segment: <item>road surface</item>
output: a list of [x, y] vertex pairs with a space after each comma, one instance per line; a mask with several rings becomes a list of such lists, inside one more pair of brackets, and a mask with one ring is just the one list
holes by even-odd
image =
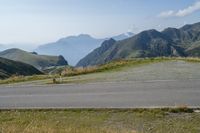
[[60, 85], [28, 86], [0, 86], [0, 109], [35, 108], [129, 108], [152, 107], [181, 106], [186, 105], [192, 107], [200, 107], [200, 80], [196, 79], [187, 80], [164, 80], [134, 81], [112, 82], [91, 83], [79, 84]]

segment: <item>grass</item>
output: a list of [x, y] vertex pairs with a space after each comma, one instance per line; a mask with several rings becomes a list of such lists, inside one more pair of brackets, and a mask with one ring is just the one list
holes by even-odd
[[77, 68], [69, 67], [63, 70], [62, 72], [62, 76], [72, 76], [83, 75], [93, 73], [104, 72], [111, 71], [115, 70], [115, 71], [119, 70], [124, 67], [132, 67], [140, 65], [148, 64], [152, 63], [156, 63], [165, 61], [182, 60], [182, 61], [195, 62], [200, 63], [200, 58], [186, 57], [188, 58], [178, 57], [160, 57], [156, 58], [135, 58], [133, 59], [117, 60], [101, 65], [97, 66], [82, 67]]
[[[61, 72], [62, 77], [70, 77], [84, 75], [94, 73], [106, 72], [113, 71], [118, 71], [122, 68], [127, 67], [135, 67], [141, 65], [153, 63], [156, 63], [166, 61], [180, 60], [185, 61], [196, 63], [198, 63], [200, 62], [200, 58], [195, 58], [189, 57], [191, 58], [187, 58], [179, 57], [181, 58], [175, 57], [159, 57], [157, 58], [145, 58], [141, 59], [141, 58], [136, 59], [118, 60], [113, 61], [105, 64], [103, 65], [89, 67], [81, 68], [82, 67], [78, 68], [69, 67], [65, 69]], [[26, 76], [14, 76], [5, 80], [0, 80], [0, 84], [7, 84], [23, 82], [32, 81], [49, 79], [52, 84], [54, 80], [53, 79], [59, 78], [59, 76], [58, 74], [54, 74], [52, 75], [44, 75]], [[53, 83], [61, 83], [57, 81]]]
[[173, 60], [172, 58], [146, 58], [142, 59], [138, 58], [139, 59], [134, 59], [120, 60], [116, 60], [102, 65], [96, 66], [87, 67], [83, 68], [81, 67], [77, 68], [65, 69], [67, 70], [63, 71], [63, 75], [66, 76], [74, 76], [87, 74], [101, 72], [116, 70], [118, 70], [123, 67], [134, 66], [140, 65], [144, 64], [153, 63], [164, 61]]
[[4, 80], [0, 80], [0, 84], [8, 84], [17, 83], [30, 81], [34, 81], [48, 79], [58, 77], [57, 75], [52, 75], [54, 76], [48, 75], [35, 75], [31, 76], [13, 76], [9, 78]]
[[[164, 57], [159, 57], [157, 58], [141, 58], [135, 59], [119, 60], [113, 61], [99, 66], [95, 66], [83, 68], [82, 67], [78, 68], [69, 68], [64, 70], [62, 74], [64, 78], [65, 77], [69, 77], [67, 79], [65, 78], [60, 82], [54, 82], [54, 83], [58, 84], [69, 83], [84, 83], [89, 82], [92, 80], [96, 80], [94, 79], [82, 79], [79, 77], [78, 76], [82, 75], [86, 75], [96, 73], [107, 72], [111, 72], [115, 71], [115, 72], [123, 70], [125, 68], [133, 67], [137, 67], [143, 65], [153, 63], [157, 63], [167, 61], [180, 61], [180, 60], [184, 61], [200, 63], [200, 59], [198, 58], [186, 58], [170, 57], [172, 58]], [[75, 79], [73, 78], [72, 81], [70, 77], [71, 77], [76, 77]], [[47, 83], [51, 84], [52, 82], [51, 80], [50, 82]]]
[[200, 58], [196, 57], [189, 57], [187, 58], [180, 58], [181, 60], [185, 60], [186, 61], [199, 63], [200, 62]]
[[45, 132], [52, 133], [62, 132], [69, 133], [200, 133], [200, 113], [194, 113], [192, 109], [165, 109], [78, 109], [56, 110], [4, 110], [0, 111], [0, 132], [5, 133], [24, 133], [22, 132], [31, 133], [41, 133]]
[[[166, 59], [157, 58], [153, 58], [151, 59], [142, 59], [126, 60], [114, 61], [103, 65], [90, 67], [82, 68], [75, 68], [71, 67], [67, 68], [66, 69], [62, 71], [62, 77], [70, 77], [75, 76], [88, 74], [100, 72], [110, 71], [114, 70], [118, 70], [123, 67], [126, 66], [135, 66], [141, 64], [157, 62], [166, 60], [170, 60], [166, 58]], [[58, 78], [60, 76], [56, 74], [53, 75], [43, 75], [25, 76], [13, 76], [5, 80], [0, 80], [0, 84], [6, 84], [17, 83], [30, 81], [43, 80], [47, 79], [51, 79], [52, 83], [53, 83], [54, 80], [53, 79]], [[58, 83], [60, 82], [55, 81], [54, 83]]]

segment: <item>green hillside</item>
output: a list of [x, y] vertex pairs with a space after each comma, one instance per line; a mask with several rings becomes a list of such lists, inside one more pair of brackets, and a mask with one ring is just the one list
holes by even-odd
[[[117, 41], [113, 43], [112, 39], [104, 42], [100, 47], [96, 49], [81, 60], [79, 62], [76, 66], [88, 66], [104, 64], [105, 63], [113, 60], [124, 59], [138, 58], [153, 57], [180, 57], [200, 57], [200, 23], [195, 23], [197, 24], [190, 25], [186, 25], [183, 27], [179, 29], [172, 28], [168, 28], [161, 32], [154, 30], [152, 30], [144, 31], [130, 38], [121, 41]], [[105, 42], [107, 47], [105, 48], [104, 49], [105, 45]]]
[[41, 70], [47, 67], [56, 66], [68, 65], [67, 61], [63, 58], [65, 57], [59, 56], [51, 56], [43, 55], [39, 55], [36, 53], [35, 52], [31, 53], [18, 49], [10, 49], [6, 50], [2, 52], [0, 52], [0, 57], [6, 58], [11, 60], [18, 61], [29, 64], [35, 67], [40, 70]]
[[33, 75], [42, 74], [41, 72], [32, 66], [24, 63], [14, 61], [6, 59], [0, 57], [0, 79], [3, 79], [8, 78], [13, 75], [22, 75], [26, 76]]

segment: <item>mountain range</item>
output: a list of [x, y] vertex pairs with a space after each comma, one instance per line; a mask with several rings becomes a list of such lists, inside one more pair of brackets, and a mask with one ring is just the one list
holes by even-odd
[[[64, 38], [61, 39], [55, 42], [42, 45], [38, 47], [35, 51], [41, 54], [52, 55], [63, 55], [70, 65], [75, 65], [78, 61], [89, 53], [93, 50], [100, 46], [102, 42], [106, 40], [108, 38], [98, 39], [94, 38], [89, 35], [85, 34], [80, 34], [82, 35], [75, 36], [71, 36]], [[117, 40], [121, 40], [125, 39], [134, 35], [133, 33], [129, 32], [122, 34], [112, 37]]]
[[110, 39], [104, 42], [103, 42], [101, 46], [90, 53], [85, 57], [78, 62], [76, 66], [89, 66], [103, 64], [110, 61], [120, 59], [142, 58], [147, 57], [154, 57], [167, 56], [165, 57], [174, 56], [180, 56], [184, 57], [188, 56], [197, 57], [195, 56], [200, 57], [200, 23], [194, 23], [196, 24], [186, 25], [178, 29], [174, 28], [168, 28], [161, 32], [154, 30], [155, 29], [151, 30], [144, 31], [130, 38], [119, 41], [115, 41], [114, 39]]
[[51, 56], [43, 55], [39, 55], [35, 52], [27, 52], [19, 49], [13, 48], [14, 49], [9, 49], [2, 52], [0, 52], [0, 57], [8, 59], [25, 63], [31, 65], [40, 70], [41, 70], [47, 67], [56, 66], [68, 65], [68, 63], [64, 58], [63, 56]]
[[41, 72], [32, 66], [24, 63], [14, 61], [7, 59], [1, 58], [0, 56], [0, 79], [4, 79], [12, 76], [13, 75], [25, 75], [23, 76], [35, 75], [42, 74]]

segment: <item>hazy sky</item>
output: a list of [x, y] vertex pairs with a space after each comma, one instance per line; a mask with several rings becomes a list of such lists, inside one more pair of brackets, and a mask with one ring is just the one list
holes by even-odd
[[69, 35], [76, 35], [82, 33], [86, 33], [98, 38], [110, 36], [129, 31], [137, 33], [143, 30], [155, 28], [161, 30], [166, 27], [179, 27], [187, 23], [194, 23], [200, 21], [200, 0], [0, 0], [0, 43], [25, 43], [40, 44], [50, 42]]

